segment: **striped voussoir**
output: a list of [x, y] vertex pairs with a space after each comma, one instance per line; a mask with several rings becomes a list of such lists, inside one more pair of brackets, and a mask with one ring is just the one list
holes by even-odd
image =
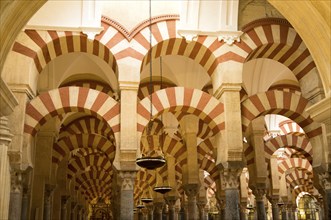
[[266, 141], [264, 146], [265, 156], [267, 160], [271, 160], [270, 159], [274, 152], [280, 148], [285, 148], [292, 147], [301, 149], [305, 152], [312, 156], [313, 150], [312, 152], [312, 147], [310, 143], [308, 138], [304, 136], [298, 136], [294, 134], [288, 134], [286, 135], [281, 135]]
[[24, 132], [29, 134], [35, 136], [41, 125], [45, 124], [50, 118], [70, 112], [84, 112], [101, 118], [106, 121], [114, 133], [118, 133], [120, 128], [119, 121], [119, 117], [120, 107], [118, 102], [117, 102], [106, 94], [96, 90], [80, 87], [62, 87], [62, 88], [51, 90], [41, 94], [29, 102], [26, 107], [26, 114], [25, 119]]
[[137, 128], [138, 132], [142, 132], [149, 121], [151, 119], [150, 116], [152, 113], [152, 119], [163, 112], [181, 112], [190, 113], [195, 115], [209, 125], [210, 128], [214, 134], [224, 129], [224, 108], [223, 103], [219, 102], [216, 98], [208, 94], [196, 89], [192, 89], [181, 87], [175, 87], [156, 91], [152, 96], [153, 103], [152, 108], [152, 112], [150, 112], [150, 97], [145, 98], [139, 102], [137, 107], [138, 117], [137, 115], [138, 123]]
[[303, 129], [296, 123], [291, 120], [286, 120], [279, 123], [279, 127], [284, 134], [292, 133], [300, 136], [301, 135], [305, 135]]
[[314, 187], [313, 184], [308, 184], [310, 185], [303, 185], [299, 186], [293, 190], [294, 197], [297, 198], [298, 195], [303, 192], [306, 192], [312, 195], [313, 195], [314, 191]]
[[211, 179], [212, 178], [214, 182], [215, 181], [219, 180], [220, 176], [220, 174], [218, 168], [216, 166], [215, 161], [212, 160], [205, 157], [202, 161], [198, 160], [199, 166], [200, 164], [200, 169], [207, 171], [210, 175]]
[[74, 80], [76, 81], [71, 81], [67, 83], [61, 85], [60, 87], [76, 86], [79, 87], [90, 88], [107, 94], [108, 96], [113, 97], [114, 97], [114, 92], [113, 88], [109, 85], [105, 83], [95, 80]]
[[240, 57], [244, 58], [246, 62], [253, 59], [262, 58], [266, 58], [275, 60], [287, 66], [294, 74], [299, 81], [305, 76], [311, 74], [317, 74], [316, 66], [308, 49], [296, 31], [289, 25], [284, 23], [284, 19], [272, 19], [266, 18], [264, 23], [259, 20], [254, 23], [250, 24], [248, 28], [243, 29], [244, 34], [241, 37], [241, 42], [235, 42], [233, 49]]
[[252, 120], [262, 115], [271, 114], [277, 114], [282, 115], [289, 118], [297, 123], [305, 132], [308, 137], [312, 138], [321, 134], [322, 132], [321, 127], [317, 127], [316, 125], [310, 117], [304, 110], [309, 104], [307, 100], [301, 96], [289, 92], [285, 92], [274, 90], [265, 92], [253, 95], [248, 98], [241, 103], [242, 117], [242, 128], [245, 133], [247, 129]]
[[85, 157], [77, 157], [70, 161], [69, 161], [67, 166], [68, 170], [68, 176], [69, 174], [73, 176], [74, 176], [76, 172], [80, 170], [84, 170], [88, 167], [92, 166], [96, 166], [103, 167], [104, 170], [108, 172], [111, 172], [112, 168], [112, 164], [109, 160], [109, 159], [104, 156], [96, 155], [92, 154]]
[[291, 169], [294, 168], [300, 169], [307, 170], [307, 174], [308, 174], [310, 178], [313, 178], [313, 172], [311, 163], [306, 159], [298, 158], [289, 158], [282, 161], [282, 162], [278, 164], [278, 170], [280, 174], [280, 176], [284, 174], [285, 172], [286, 171]]
[[98, 186], [92, 185], [91, 187], [86, 190], [87, 191], [82, 192], [82, 195], [85, 195], [85, 199], [89, 201], [91, 201], [95, 199], [104, 199], [108, 197], [110, 197], [111, 193], [111, 186], [109, 186], [106, 188], [105, 188]]
[[75, 188], [75, 190], [87, 191], [92, 186], [97, 186], [102, 188], [106, 188], [110, 186], [111, 185], [111, 181], [107, 182], [104, 181], [99, 179], [90, 179], [86, 181], [85, 181], [80, 184], [79, 185], [76, 181]]
[[53, 148], [53, 154], [52, 159], [53, 163], [59, 164], [64, 158], [69, 158], [70, 154], [77, 154], [77, 151], [85, 149], [89, 149], [91, 150], [95, 149], [103, 154], [108, 157], [111, 162], [114, 160], [115, 155], [116, 147], [113, 143], [103, 136], [96, 134], [74, 134], [76, 135], [71, 135], [60, 139], [54, 143]]
[[286, 182], [289, 183], [296, 182], [296, 180], [300, 180], [301, 182], [301, 179], [308, 180], [308, 181], [312, 181], [313, 180], [309, 179], [310, 177], [307, 173], [307, 172], [308, 171], [304, 170], [295, 169], [290, 172], [290, 173], [286, 175]]
[[[149, 20], [144, 21], [139, 25], [130, 31], [126, 30], [123, 26], [109, 18], [103, 17], [102, 26], [103, 24], [104, 29], [96, 38], [110, 49], [118, 61], [119, 60], [127, 57], [131, 57], [141, 61], [149, 49], [150, 47], [150, 37]], [[165, 16], [152, 17], [152, 25], [150, 26], [152, 31], [152, 45], [155, 45], [157, 43], [170, 38], [174, 38], [177, 36], [176, 29], [176, 22], [179, 18], [178, 15], [163, 15]]]
[[[170, 39], [166, 39], [153, 46], [152, 51], [152, 60], [163, 56], [170, 55], [177, 55], [186, 57], [193, 60], [201, 65], [206, 71], [210, 77], [213, 73], [217, 66], [217, 60], [212, 51], [204, 45], [198, 41], [194, 41], [187, 43], [186, 39], [182, 38], [172, 38]], [[142, 61], [141, 72], [144, 68], [144, 67], [150, 63], [150, 59], [149, 44], [146, 43], [148, 42], [146, 39], [145, 49], [142, 54], [147, 54], [143, 57]]]
[[106, 122], [95, 117], [91, 116], [85, 116], [74, 120], [65, 126], [61, 126], [58, 139], [59, 139], [75, 134], [98, 134], [103, 136], [113, 143], [115, 142], [115, 138], [112, 130]]
[[296, 188], [295, 187], [303, 185], [308, 186], [312, 184], [312, 180], [304, 179], [299, 179], [291, 180], [291, 182], [288, 182], [287, 178], [286, 180], [287, 182], [291, 188], [292, 189]]
[[38, 72], [41, 73], [42, 71], [49, 62], [62, 55], [75, 52], [81, 52], [86, 53], [97, 56], [106, 62], [117, 76], [117, 64], [115, 58], [107, 46], [103, 44], [97, 40], [92, 41], [88, 39], [86, 35], [78, 32], [66, 31], [52, 31], [26, 30], [17, 37], [12, 50], [25, 56], [29, 57], [33, 60], [35, 65]]
[[159, 90], [171, 87], [173, 87], [177, 86], [173, 83], [167, 82], [162, 82], [162, 86], [160, 81], [155, 81], [154, 79], [151, 86], [150, 83], [150, 82], [141, 83], [139, 86], [138, 93], [138, 100], [140, 101], [146, 97], [147, 97], [151, 94]]
[[197, 147], [198, 159], [202, 160], [206, 157], [212, 160], [216, 160], [215, 159], [213, 155], [213, 152], [214, 146], [211, 140], [210, 139], [206, 139], [200, 143], [199, 144]]
[[83, 182], [89, 179], [94, 179], [97, 177], [103, 175], [101, 176], [105, 177], [105, 180], [112, 179], [113, 174], [113, 170], [106, 170], [102, 167], [92, 165], [87, 167], [86, 166], [85, 170], [81, 170], [77, 171], [74, 175], [70, 177], [68, 176], [69, 179], [71, 179], [75, 178], [75, 181], [79, 183], [80, 182], [78, 181]]

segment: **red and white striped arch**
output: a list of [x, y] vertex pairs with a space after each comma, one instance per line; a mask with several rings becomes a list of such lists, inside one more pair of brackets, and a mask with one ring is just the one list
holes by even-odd
[[297, 32], [291, 26], [286, 20], [277, 18], [267, 18], [265, 19], [260, 19], [252, 22], [243, 29], [244, 34], [241, 37], [241, 41], [234, 44], [234, 48], [237, 53], [248, 61], [252, 59], [261, 58], [266, 58], [275, 60], [287, 66], [294, 74], [299, 81], [305, 76], [311, 74], [317, 74], [316, 66], [308, 49]]
[[82, 194], [85, 198], [87, 201], [91, 201], [96, 198], [100, 198], [105, 199], [103, 198], [111, 197], [111, 190], [112, 192], [111, 186], [109, 186], [105, 188], [98, 186], [92, 185], [91, 187], [85, 190]]
[[88, 180], [93, 179], [98, 179], [108, 182], [112, 180], [113, 171], [109, 172], [105, 170], [101, 167], [94, 166], [90, 166], [85, 169], [86, 170], [76, 172], [74, 178], [76, 183], [79, 185]]
[[[224, 129], [224, 107], [222, 103], [212, 96], [208, 94], [196, 89], [192, 89], [181, 87], [175, 87], [156, 91], [152, 96], [152, 109], [152, 118], [154, 118], [158, 115], [165, 111], [172, 112], [185, 112], [189, 114], [194, 114], [208, 124], [214, 135], [215, 134]], [[138, 103], [137, 111], [138, 115], [137, 117], [138, 121], [137, 129], [140, 134], [149, 122], [151, 114], [150, 109], [150, 97], [146, 97]]]
[[215, 181], [219, 180], [220, 176], [220, 174], [218, 168], [216, 166], [215, 161], [213, 161], [205, 157], [202, 161], [198, 160], [198, 162], [200, 166], [201, 169], [207, 171], [210, 175], [210, 176], [214, 182]]
[[280, 148], [291, 147], [296, 147], [301, 149], [306, 152], [312, 156], [312, 147], [310, 143], [308, 138], [304, 136], [299, 136], [292, 134], [287, 134], [289, 135], [284, 135], [278, 136], [269, 140], [265, 142], [264, 150], [266, 159], [270, 160], [271, 157], [275, 151]]
[[80, 87], [62, 87], [64, 88], [55, 89], [41, 94], [32, 100], [27, 104], [26, 109], [24, 132], [33, 136], [35, 136], [40, 127], [44, 124], [51, 118], [65, 113], [74, 112], [85, 112], [100, 117], [106, 121], [116, 136], [120, 129], [119, 118], [120, 109], [118, 101], [117, 102], [106, 94], [96, 90]]
[[96, 149], [100, 152], [104, 153], [112, 163], [113, 159], [114, 160], [116, 148], [108, 139], [103, 136], [95, 134], [77, 134], [69, 136], [63, 138], [54, 143], [53, 148], [52, 160], [54, 164], [55, 163], [59, 164], [65, 157], [69, 159], [70, 153], [76, 153], [76, 151], [82, 149], [80, 148], [87, 149]]
[[[118, 61], [119, 60], [127, 57], [131, 57], [141, 61], [149, 49], [149, 45], [150, 29], [149, 30], [150, 19], [147, 20], [141, 23], [132, 29], [132, 31], [129, 31], [115, 21], [103, 16], [102, 23], [104, 30], [100, 35], [96, 36], [96, 40], [98, 40], [108, 47], [112, 52]], [[179, 18], [178, 15], [160, 15], [162, 16], [152, 17], [151, 19], [152, 41], [152, 45], [167, 39], [174, 38], [177, 36], [176, 29], [176, 22]]]
[[68, 82], [60, 85], [59, 87], [76, 86], [81, 87], [94, 89], [107, 94], [111, 97], [114, 97], [114, 89], [109, 85], [105, 83], [96, 80], [92, 80], [91, 79], [87, 80], [77, 80]]
[[115, 141], [113, 132], [106, 122], [95, 117], [91, 116], [85, 116], [81, 118], [79, 118], [71, 122], [67, 125], [61, 127], [59, 135], [59, 139], [75, 134], [98, 134], [103, 136], [107, 138], [111, 142]]
[[299, 186], [295, 189], [294, 189], [292, 193], [294, 194], [294, 198], [296, 198], [299, 194], [303, 192], [307, 192], [307, 193], [312, 195], [314, 192], [314, 187], [311, 183], [310, 185], [303, 185]]
[[67, 167], [68, 167], [68, 176], [70, 171], [71, 173], [72, 171], [73, 175], [78, 172], [77, 171], [81, 170], [85, 171], [87, 167], [94, 166], [102, 167], [105, 171], [110, 172], [112, 171], [112, 164], [109, 159], [103, 156], [100, 156], [91, 154], [85, 157], [77, 157], [70, 161], [69, 160]]
[[210, 139], [206, 139], [200, 143], [197, 147], [198, 157], [198, 159], [203, 160], [203, 158], [207, 157], [211, 157], [210, 158], [215, 160], [215, 158], [213, 158], [213, 149], [214, 149], [212, 141]]
[[171, 87], [173, 87], [177, 86], [173, 83], [167, 82], [162, 82], [162, 86], [160, 81], [154, 81], [153, 80], [151, 90], [150, 87], [151, 86], [149, 82], [142, 83], [139, 85], [138, 94], [138, 100], [140, 101], [146, 97], [147, 97], [152, 93], [157, 92], [155, 91], [161, 90], [161, 85], [163, 89]]
[[317, 126], [310, 117], [304, 110], [309, 106], [308, 100], [307, 100], [301, 96], [292, 93], [274, 90], [263, 93], [260, 93], [249, 97], [241, 103], [242, 115], [242, 124], [243, 132], [245, 132], [252, 120], [259, 116], [269, 114], [277, 114], [285, 116], [293, 120], [305, 131], [306, 135], [310, 138], [316, 137], [322, 133], [321, 127]]
[[106, 188], [110, 186], [108, 185], [111, 185], [111, 181], [109, 182], [105, 182], [104, 180], [96, 179], [90, 179], [85, 181], [80, 184], [75, 184], [75, 190], [79, 190], [83, 192], [90, 188], [92, 186], [98, 186], [102, 188]]
[[[165, 40], [160, 42], [152, 48], [152, 60], [163, 56], [170, 55], [177, 55], [186, 57], [191, 59], [198, 63], [205, 69], [209, 76], [211, 76], [216, 68], [218, 63], [216, 58], [211, 50], [204, 45], [198, 41], [194, 41], [187, 43], [186, 39], [182, 38], [173, 38]], [[149, 46], [147, 43], [143, 54], [147, 54], [143, 58], [141, 70], [150, 63]]]
[[26, 30], [17, 37], [12, 50], [25, 56], [30, 57], [33, 61], [39, 73], [43, 72], [42, 71], [49, 62], [62, 55], [69, 53], [78, 52], [82, 52], [97, 56], [106, 62], [117, 76], [117, 66], [115, 58], [107, 46], [103, 44], [97, 40], [90, 41], [87, 36], [81, 33], [68, 31], [52, 31]]
[[279, 165], [278, 163], [278, 170], [280, 174], [280, 176], [284, 174], [285, 172], [286, 171], [295, 168], [300, 169], [307, 170], [307, 173], [310, 177], [311, 179], [313, 176], [313, 171], [311, 163], [306, 159], [298, 158], [291, 158], [283, 160]]
[[291, 120], [286, 120], [279, 123], [279, 127], [283, 133], [284, 134], [293, 133], [299, 136], [301, 135], [305, 135], [303, 130], [298, 124]]

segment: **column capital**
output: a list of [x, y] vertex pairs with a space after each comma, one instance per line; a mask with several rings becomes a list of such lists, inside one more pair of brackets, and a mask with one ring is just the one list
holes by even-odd
[[253, 191], [253, 193], [255, 197], [256, 201], [263, 201], [265, 194], [266, 196], [266, 190], [267, 192], [266, 188], [255, 188]]
[[65, 206], [68, 204], [70, 197], [69, 195], [62, 195], [61, 198], [61, 203], [64, 207]]
[[48, 197], [50, 197], [53, 193], [56, 187], [56, 185], [52, 184], [45, 184], [45, 195]]
[[226, 168], [221, 170], [221, 179], [222, 189], [238, 189], [239, 185], [239, 177], [241, 173], [242, 168]]
[[329, 172], [321, 172], [323, 173], [318, 173], [319, 181], [320, 184], [324, 191], [331, 190], [331, 176]]
[[190, 198], [190, 197], [194, 197], [198, 194], [200, 189], [200, 185], [198, 184], [186, 184], [182, 186], [184, 187], [183, 188], [184, 190], [186, 195]]
[[11, 114], [14, 110], [15, 106], [19, 105], [18, 104], [18, 102], [15, 96], [14, 95], [3, 80], [1, 76], [0, 79], [0, 116], [3, 116]]
[[133, 190], [134, 186], [134, 183], [137, 171], [118, 171], [118, 175], [117, 175], [119, 179], [121, 186], [121, 190]]

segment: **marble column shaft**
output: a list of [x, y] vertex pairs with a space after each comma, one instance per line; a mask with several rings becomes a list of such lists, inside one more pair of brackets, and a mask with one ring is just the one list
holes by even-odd
[[67, 207], [69, 200], [70, 196], [61, 196], [61, 220], [66, 220], [67, 218]]
[[266, 214], [264, 201], [264, 197], [266, 193], [266, 189], [262, 188], [263, 189], [258, 188], [254, 190], [253, 191], [253, 192], [255, 196], [256, 201], [257, 219], [260, 220], [265, 220], [266, 218]]
[[22, 176], [20, 171], [12, 170], [11, 173], [11, 190], [10, 194], [9, 213], [9, 220], [16, 220], [20, 218], [21, 217], [22, 199]]
[[136, 172], [134, 171], [120, 171], [118, 175], [120, 179], [121, 184], [120, 201], [120, 219], [123, 220], [129, 220], [133, 219], [133, 210], [134, 206], [133, 202], [134, 202], [133, 196], [134, 182], [136, 174]]

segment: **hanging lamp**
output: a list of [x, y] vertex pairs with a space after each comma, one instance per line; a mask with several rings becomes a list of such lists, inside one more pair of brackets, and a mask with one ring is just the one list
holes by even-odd
[[141, 202], [145, 203], [146, 204], [153, 202], [153, 198], [151, 196], [149, 192], [149, 188], [150, 188], [149, 186], [147, 190], [145, 190], [145, 192], [143, 194], [141, 198]]
[[[150, 145], [150, 150], [145, 154], [142, 155], [142, 157], [136, 159], [136, 164], [141, 167], [151, 170], [164, 166], [166, 162], [165, 158], [161, 155], [157, 155], [157, 152], [152, 149], [152, 144], [153, 136], [151, 133], [153, 120], [150, 120], [152, 121], [148, 124], [147, 129], [147, 140], [149, 147]], [[149, 78], [150, 76], [149, 84], [150, 106], [150, 119], [152, 119], [153, 114], [152, 113], [153, 106], [152, 93], [153, 89], [152, 74], [152, 31], [151, 26], [152, 22], [151, 13], [151, 0], [149, 2], [149, 19], [150, 43], [149, 41], [150, 45], [149, 57], [150, 63], [149, 74], [150, 72]]]
[[[172, 189], [172, 187], [167, 184], [163, 184], [163, 183], [162, 177], [158, 175], [157, 176], [157, 171], [155, 171], [156, 173], [155, 172], [156, 178], [155, 176], [156, 180], [156, 186], [152, 189], [156, 192], [159, 193], [164, 194], [171, 191]], [[159, 183], [160, 183], [163, 185], [158, 186]]]

